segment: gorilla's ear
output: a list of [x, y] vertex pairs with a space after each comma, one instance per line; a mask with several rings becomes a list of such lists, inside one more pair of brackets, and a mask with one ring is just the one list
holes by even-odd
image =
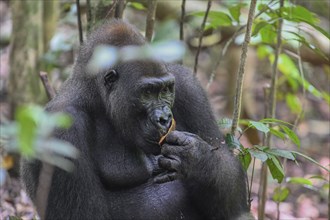
[[105, 73], [104, 78], [104, 85], [107, 85], [112, 83], [118, 79], [119, 75], [116, 70], [110, 69], [112, 70], [109, 70]]

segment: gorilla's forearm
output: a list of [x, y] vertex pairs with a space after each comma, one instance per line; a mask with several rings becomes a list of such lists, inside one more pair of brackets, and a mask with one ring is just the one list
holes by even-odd
[[[245, 175], [241, 169], [238, 169], [239, 165], [238, 166], [239, 161], [227, 152], [224, 153], [220, 149], [212, 151], [204, 159], [208, 161], [202, 161], [199, 165], [204, 167], [197, 172], [189, 175], [185, 182], [191, 197], [196, 207], [204, 214], [206, 219], [235, 219], [242, 213], [248, 212], [248, 210], [246, 198], [246, 188], [242, 179]], [[229, 157], [233, 157], [229, 161]], [[246, 201], [246, 203], [242, 203], [242, 201]]]

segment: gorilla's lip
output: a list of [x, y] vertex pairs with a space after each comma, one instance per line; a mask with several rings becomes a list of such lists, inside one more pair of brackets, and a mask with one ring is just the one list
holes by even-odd
[[158, 145], [158, 141], [153, 139], [147, 138], [145, 139], [147, 143], [149, 143], [153, 145]]

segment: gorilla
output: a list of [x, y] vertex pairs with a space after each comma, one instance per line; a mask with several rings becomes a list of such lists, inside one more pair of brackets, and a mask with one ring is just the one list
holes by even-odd
[[[53, 136], [71, 143], [79, 149], [80, 157], [74, 161], [75, 169], [71, 174], [55, 167], [49, 194], [45, 219], [73, 219], [82, 220], [97, 219], [118, 220], [135, 219], [139, 220], [188, 219], [245, 219], [250, 216], [247, 201], [247, 189], [244, 171], [240, 163], [224, 143], [224, 139], [218, 128], [205, 93], [199, 83], [190, 70], [182, 66], [148, 59], [132, 60], [118, 63], [108, 68], [99, 70], [97, 74], [89, 74], [87, 66], [97, 45], [109, 45], [119, 47], [145, 45], [146, 41], [136, 28], [121, 20], [114, 20], [101, 25], [90, 34], [87, 40], [81, 47], [73, 69], [73, 73], [65, 82], [54, 99], [47, 104], [46, 110], [52, 112], [65, 112], [72, 116], [73, 124], [68, 130], [56, 130]], [[29, 196], [35, 201], [39, 177], [41, 162], [37, 160], [22, 162], [22, 179]], [[158, 140], [168, 131], [173, 117], [176, 122], [176, 130], [169, 133], [161, 147]]]

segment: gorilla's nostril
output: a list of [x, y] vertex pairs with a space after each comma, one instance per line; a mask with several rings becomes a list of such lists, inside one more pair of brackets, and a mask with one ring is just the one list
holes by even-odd
[[159, 122], [162, 126], [166, 126], [168, 121], [167, 119], [161, 118], [160, 118]]

